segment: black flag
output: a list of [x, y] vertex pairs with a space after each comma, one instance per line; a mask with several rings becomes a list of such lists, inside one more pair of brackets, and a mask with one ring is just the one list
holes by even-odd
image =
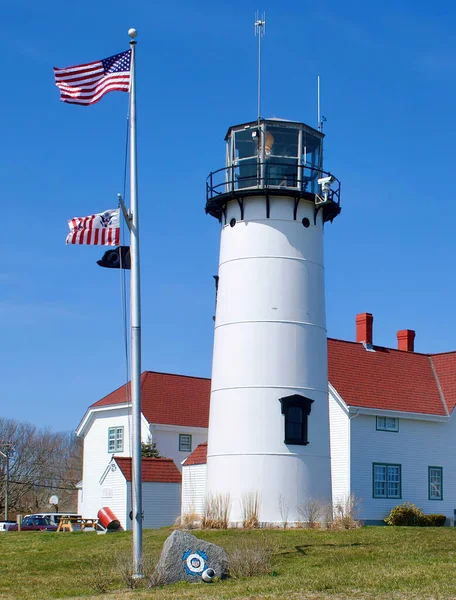
[[127, 269], [131, 269], [130, 252], [130, 246], [119, 246], [119, 247], [106, 251], [101, 259], [102, 260], [97, 261], [97, 264], [102, 267], [119, 269], [120, 268]]

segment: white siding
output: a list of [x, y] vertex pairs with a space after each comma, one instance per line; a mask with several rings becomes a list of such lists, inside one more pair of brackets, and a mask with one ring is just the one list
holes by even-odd
[[[439, 513], [451, 518], [456, 507], [456, 464], [454, 446], [454, 441], [456, 434], [456, 422], [454, 416], [447, 422], [436, 422], [412, 419], [399, 418], [399, 432], [376, 431], [376, 416], [360, 415], [351, 420], [351, 490], [361, 502], [360, 519], [365, 520], [381, 520], [387, 517], [392, 508], [407, 501], [414, 503], [426, 513]], [[373, 463], [401, 464], [402, 494], [401, 499], [389, 499], [373, 498]], [[428, 470], [429, 466], [443, 467], [443, 500], [428, 500]]]
[[126, 529], [128, 524], [127, 513], [127, 501], [126, 499], [127, 485], [125, 478], [120, 469], [115, 463], [111, 463], [115, 468], [115, 470], [109, 470], [108, 473], [101, 483], [99, 483], [101, 503], [100, 507], [109, 507], [120, 522], [122, 528]]
[[334, 391], [330, 389], [329, 398], [330, 436], [331, 463], [332, 496], [334, 501], [345, 500], [350, 493], [349, 469], [350, 467], [350, 446], [349, 442], [350, 424], [347, 407]]
[[[153, 424], [150, 428], [153, 442], [156, 442], [158, 451], [162, 457], [173, 459], [180, 472], [182, 469], [182, 461], [186, 458], [195, 450], [198, 445], [207, 441], [207, 429], [203, 428], [184, 427], [167, 425]], [[179, 451], [179, 434], [190, 434], [192, 437], [192, 447], [191, 452], [185, 452]]]
[[204, 507], [206, 492], [206, 477], [207, 467], [205, 463], [200, 465], [196, 465], [184, 466], [182, 472], [182, 514], [186, 514], [194, 512], [202, 516], [204, 512]]
[[[149, 483], [143, 483], [142, 490], [143, 511], [144, 513], [143, 527], [147, 529], [158, 528], [173, 525], [180, 515], [181, 497], [181, 483], [165, 483], [151, 482]], [[131, 483], [127, 483], [127, 515], [131, 510]], [[131, 529], [131, 521], [128, 517], [127, 528]]]
[[[94, 412], [86, 428], [84, 438], [83, 479], [82, 501], [78, 506], [78, 513], [87, 518], [95, 518], [99, 509], [104, 505], [101, 496], [100, 480], [113, 454], [108, 452], [108, 428], [124, 426], [124, 439], [123, 452], [116, 452], [114, 456], [131, 456], [130, 439], [131, 417], [128, 416], [127, 408], [111, 408], [111, 409]], [[142, 426], [142, 436], [144, 442], [147, 438], [148, 432], [143, 419]]]

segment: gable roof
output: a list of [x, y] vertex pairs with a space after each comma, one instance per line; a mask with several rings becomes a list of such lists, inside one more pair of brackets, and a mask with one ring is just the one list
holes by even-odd
[[[446, 416], [447, 414], [433, 369], [433, 356], [373, 346], [374, 352], [368, 351], [359, 343], [328, 339], [328, 369], [330, 382], [347, 404], [351, 406]], [[439, 365], [441, 374], [449, 372], [448, 366], [443, 362]], [[456, 377], [454, 377], [452, 390], [456, 403]], [[451, 387], [451, 378], [447, 377], [446, 382], [449, 390]], [[452, 364], [456, 365], [456, 358]]]
[[[208, 428], [209, 417], [210, 379], [147, 371], [141, 374], [141, 404], [142, 412], [149, 423]], [[90, 408], [127, 403], [126, 386], [124, 385], [93, 404]]]
[[[424, 354], [374, 346], [372, 351], [366, 350], [362, 343], [339, 340], [329, 338], [328, 343], [328, 373], [330, 382], [348, 406], [381, 410], [398, 411], [446, 417], [456, 407], [456, 352], [436, 354]], [[146, 371], [141, 377], [142, 412], [149, 423], [208, 428], [211, 379]], [[92, 405], [89, 409], [126, 403], [126, 386], [122, 386]], [[193, 460], [199, 460], [198, 447], [184, 464], [200, 464], [188, 462], [195, 453]]]
[[207, 442], [197, 445], [197, 448], [186, 458], [184, 462], [184, 466], [206, 464], [207, 460]]
[[446, 352], [448, 353], [433, 354], [430, 359], [435, 370], [438, 381], [442, 393], [449, 413], [451, 413], [455, 407], [456, 403], [456, 352]]
[[[142, 482], [181, 483], [181, 474], [172, 459], [164, 458], [142, 458], [141, 464], [142, 470]], [[132, 459], [127, 457], [115, 457], [112, 459], [116, 462], [125, 478], [128, 482], [132, 482]]]

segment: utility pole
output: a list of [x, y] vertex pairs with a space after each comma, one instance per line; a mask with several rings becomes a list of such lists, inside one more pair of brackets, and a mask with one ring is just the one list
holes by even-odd
[[9, 475], [10, 457], [14, 450], [12, 443], [1, 443], [0, 441], [0, 446], [3, 450], [0, 450], [0, 455], [6, 459], [6, 465], [5, 488], [5, 521], [9, 520], [8, 519], [8, 503], [9, 481]]

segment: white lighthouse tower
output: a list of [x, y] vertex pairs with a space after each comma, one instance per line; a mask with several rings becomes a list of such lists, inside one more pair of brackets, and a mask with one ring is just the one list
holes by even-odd
[[230, 127], [226, 136], [226, 166], [208, 177], [206, 211], [221, 222], [221, 237], [210, 409], [206, 498], [230, 495], [230, 522], [241, 524], [253, 499], [257, 504], [259, 522], [298, 521], [298, 508], [310, 500], [327, 501], [331, 500], [327, 360], [323, 243], [324, 224], [340, 213], [340, 185], [337, 179], [323, 170], [322, 157], [323, 133], [302, 123], [273, 118], [265, 119]]

